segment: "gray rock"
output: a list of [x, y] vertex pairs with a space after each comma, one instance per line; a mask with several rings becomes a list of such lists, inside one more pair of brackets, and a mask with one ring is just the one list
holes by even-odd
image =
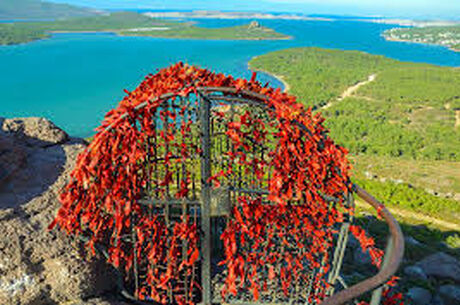
[[418, 246], [422, 244], [417, 240], [414, 238], [410, 236], [405, 236], [404, 238], [406, 243], [411, 245]]
[[439, 293], [441, 297], [446, 305], [459, 305], [460, 303], [460, 286], [454, 285], [444, 285], [439, 288]]
[[6, 136], [2, 136], [0, 133], [0, 184], [7, 179], [18, 170], [25, 165], [26, 153], [24, 149], [19, 146], [15, 144], [14, 140]]
[[424, 271], [427, 276], [432, 276], [436, 278], [443, 279], [450, 279], [456, 282], [460, 283], [460, 262], [456, 258], [441, 252], [439, 252], [424, 258], [416, 264]]
[[[12, 119], [7, 124], [8, 128], [0, 130], [0, 139], [8, 141], [9, 147], [24, 152], [25, 162], [20, 163], [0, 185], [0, 225], [1, 229], [0, 240], [0, 304], [5, 305], [21, 304], [36, 305], [58, 304], [95, 298], [113, 290], [116, 279], [111, 270], [104, 261], [97, 259], [89, 259], [83, 256], [80, 250], [72, 243], [70, 238], [56, 231], [49, 232], [47, 228], [54, 217], [59, 204], [57, 198], [61, 188], [65, 185], [74, 166], [77, 156], [85, 147], [82, 141], [73, 139], [60, 144], [32, 146], [34, 132], [24, 126], [27, 136], [21, 137], [19, 131], [14, 134], [19, 120]], [[61, 141], [65, 138], [57, 132], [53, 139], [53, 132], [47, 134], [37, 133], [37, 142], [45, 140], [49, 143]], [[55, 125], [45, 120], [34, 120], [38, 122], [45, 122], [46, 128]], [[90, 304], [118, 304], [107, 302], [99, 302]], [[0, 120], [0, 127], [5, 125], [5, 121]], [[26, 118], [19, 121], [28, 121]], [[14, 156], [10, 155], [12, 161]]]
[[[67, 139], [67, 134], [45, 119], [34, 118], [28, 119], [0, 119], [0, 209], [11, 208], [17, 208], [43, 193], [56, 181], [63, 171], [68, 158], [74, 160], [78, 152], [82, 150], [84, 141], [79, 139]], [[44, 123], [43, 129], [39, 124]], [[36, 134], [38, 138], [32, 138]]]
[[426, 289], [419, 287], [413, 287], [408, 290], [407, 295], [413, 302], [414, 305], [426, 305], [430, 303], [431, 301], [432, 296], [430, 292]]
[[438, 294], [436, 294], [432, 299], [431, 305], [444, 305], [444, 303], [440, 295]]
[[427, 276], [422, 269], [418, 266], [408, 266], [404, 268], [404, 274], [408, 277], [412, 279], [422, 280], [425, 281], [428, 279]]
[[67, 134], [50, 121], [44, 118], [31, 117], [29, 118], [2, 119], [3, 123], [1, 127], [2, 132], [8, 135], [11, 135], [30, 146], [45, 147], [65, 142], [68, 138]]

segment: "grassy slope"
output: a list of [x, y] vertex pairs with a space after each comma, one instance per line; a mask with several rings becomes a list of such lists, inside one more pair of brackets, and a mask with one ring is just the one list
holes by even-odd
[[298, 49], [296, 48], [271, 53], [263, 56], [257, 57], [250, 62], [251, 68], [266, 70], [271, 73], [281, 76], [290, 86], [290, 93], [297, 95], [307, 106], [322, 106], [326, 104], [331, 100], [339, 96], [346, 88], [360, 80], [365, 80], [373, 71], [378, 72], [389, 65], [393, 64], [393, 61], [382, 56], [373, 56], [357, 51], [342, 52], [333, 50], [325, 50], [313, 48]]
[[94, 15], [94, 11], [88, 9], [77, 7], [71, 5], [46, 2], [39, 0], [0, 0], [0, 19], [51, 19], [69, 17]]
[[[251, 28], [248, 26], [239, 26], [227, 28], [221, 28], [217, 29], [196, 27], [187, 23], [182, 23], [150, 18], [140, 14], [129, 12], [119, 12], [108, 15], [65, 19], [48, 22], [38, 22], [7, 24], [0, 24], [0, 44], [14, 44], [47, 37], [49, 32], [107, 31], [114, 32], [123, 35], [160, 37], [183, 38], [218, 39], [244, 39], [248, 40], [257, 39], [285, 39], [290, 38], [271, 29], [263, 27]], [[137, 32], [125, 30], [139, 29], [158, 28], [168, 28], [168, 30], [163, 30], [141, 31]]]
[[144, 15], [132, 12], [117, 12], [109, 15], [105, 15], [89, 17], [73, 18], [58, 20], [51, 22], [38, 22], [17, 24], [18, 26], [39, 28], [45, 31], [109, 31], [116, 31], [126, 29], [164, 26], [166, 26], [178, 24], [166, 21], [161, 21], [157, 19], [153, 19]]
[[[460, 94], [460, 70], [423, 64], [404, 63], [398, 61], [354, 51], [325, 50], [314, 48], [301, 48], [274, 52], [253, 59], [250, 64], [252, 68], [264, 70], [282, 76], [291, 87], [290, 92], [298, 96], [307, 105], [318, 108], [332, 101], [330, 108], [320, 110], [328, 118], [327, 124], [331, 131], [331, 136], [340, 144], [348, 148], [354, 156], [353, 160], [356, 164], [355, 179], [388, 204], [439, 217], [459, 223], [460, 205], [456, 200], [441, 198], [430, 194], [424, 190], [429, 189], [444, 193], [460, 193], [460, 176], [454, 169], [460, 166], [460, 128], [455, 128], [455, 108], [459, 108]], [[345, 89], [361, 81], [366, 80], [368, 76], [377, 72], [377, 80], [361, 87], [353, 96], [337, 102], [337, 99]], [[378, 179], [368, 180], [364, 174], [365, 170], [381, 178], [401, 179], [406, 183], [382, 182]], [[395, 170], [401, 166], [405, 166], [405, 170]]]

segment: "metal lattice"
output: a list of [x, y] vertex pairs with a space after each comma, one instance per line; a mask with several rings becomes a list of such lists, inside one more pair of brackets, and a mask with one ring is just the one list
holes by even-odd
[[[320, 304], [330, 305], [343, 304], [373, 290], [371, 305], [379, 304], [382, 293], [382, 287], [396, 271], [402, 259], [404, 244], [399, 225], [385, 207], [359, 187], [350, 182], [350, 169], [345, 149], [335, 144], [328, 135], [321, 116], [305, 109], [294, 97], [258, 82], [255, 73], [250, 81], [179, 63], [149, 76], [132, 92], [128, 92], [117, 108], [108, 112], [93, 140], [79, 156], [69, 182], [63, 189], [60, 196], [61, 207], [50, 227], [57, 225], [64, 231], [82, 239], [91, 253], [102, 252], [118, 272], [121, 294], [136, 303], [189, 305], [200, 304]], [[375, 276], [349, 287], [341, 275], [349, 231], [357, 236], [362, 248], [369, 251], [374, 265], [380, 265], [383, 252], [375, 247], [373, 239], [366, 236], [363, 229], [353, 225], [354, 194], [369, 203], [387, 223], [391, 234], [381, 268]]]
[[[269, 110], [263, 101], [265, 97], [256, 93], [240, 91], [230, 88], [200, 88], [197, 92], [186, 97], [171, 95], [160, 97], [162, 104], [151, 114], [154, 133], [149, 135], [146, 149], [149, 153], [144, 166], [151, 182], [146, 184], [143, 197], [139, 202], [145, 214], [152, 219], [162, 218], [166, 226], [179, 222], [190, 222], [200, 227], [200, 259], [191, 271], [184, 271], [180, 278], [167, 292], [170, 304], [177, 303], [172, 296], [180, 290], [187, 297], [187, 301], [206, 304], [223, 303], [248, 304], [252, 302], [252, 296], [243, 294], [223, 299], [220, 293], [222, 286], [222, 278], [227, 270], [217, 265], [221, 258], [222, 246], [220, 236], [240, 196], [259, 198], [264, 204], [271, 205], [267, 198], [271, 169], [267, 168], [263, 179], [256, 177], [254, 169], [247, 166], [237, 165], [232, 175], [221, 178], [219, 187], [212, 187], [212, 176], [229, 167], [230, 159], [223, 153], [234, 149], [226, 133], [228, 122], [233, 122], [236, 116], [240, 116], [250, 108], [253, 120], [270, 121]], [[336, 225], [335, 246], [329, 263], [332, 267], [327, 276], [330, 286], [326, 295], [333, 295], [336, 290], [342, 290], [347, 287], [340, 275], [340, 271], [348, 238], [348, 229], [352, 218], [349, 214], [343, 222]], [[269, 284], [267, 291], [262, 294], [259, 303], [308, 304], [310, 296], [315, 290], [311, 282], [297, 282], [286, 296], [275, 283]], [[148, 265], [152, 263], [146, 257], [135, 263], [133, 271], [127, 274], [121, 271], [124, 283], [123, 294], [133, 300], [139, 299], [134, 292], [139, 290], [139, 282], [147, 277]], [[194, 148], [195, 153], [179, 164], [165, 163], [165, 159], [183, 158], [180, 145], [161, 144], [161, 133], [179, 138], [186, 146]], [[252, 157], [269, 162], [271, 145], [275, 141], [273, 134], [269, 134], [263, 143], [254, 143], [250, 149]], [[188, 245], [184, 242], [176, 253], [186, 260], [188, 256]], [[187, 195], [176, 198], [183, 182], [190, 186]], [[136, 235], [133, 231], [133, 235], [123, 237], [133, 244], [133, 254], [136, 258]], [[162, 184], [160, 179], [170, 172], [173, 183]], [[312, 280], [321, 268], [306, 268]], [[195, 287], [191, 292], [188, 284], [192, 281], [198, 281], [202, 287]], [[181, 138], [181, 129], [185, 126], [191, 130]], [[346, 198], [347, 205], [353, 205], [353, 198], [351, 194]], [[338, 199], [331, 197], [331, 203]], [[154, 266], [160, 270], [163, 266]], [[379, 299], [379, 291], [375, 297]]]

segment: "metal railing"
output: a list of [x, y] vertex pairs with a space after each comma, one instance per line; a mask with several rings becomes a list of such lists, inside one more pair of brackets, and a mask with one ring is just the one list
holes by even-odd
[[386, 283], [396, 272], [402, 260], [404, 252], [404, 238], [399, 224], [385, 206], [362, 188], [357, 185], [354, 185], [354, 189], [357, 195], [376, 210], [386, 222], [388, 224], [390, 235], [384, 257], [382, 267], [376, 275], [364, 281], [336, 293], [324, 300], [321, 304], [326, 305], [338, 305], [343, 304], [369, 291], [376, 289], [373, 293], [370, 305], [375, 305], [380, 303], [382, 291], [382, 285]]

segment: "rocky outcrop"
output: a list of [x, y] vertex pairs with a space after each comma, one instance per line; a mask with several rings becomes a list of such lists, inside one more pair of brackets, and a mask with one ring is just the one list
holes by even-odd
[[57, 199], [60, 189], [64, 186], [75, 163], [76, 157], [85, 147], [85, 142], [79, 139], [70, 138], [66, 133], [47, 120], [39, 118], [0, 119], [0, 227], [2, 232], [0, 236], [0, 305], [22, 305], [59, 304], [72, 301], [72, 304], [123, 304], [122, 302], [99, 299], [89, 300], [114, 290], [114, 274], [102, 259], [88, 259], [78, 244], [57, 231], [48, 232], [47, 227], [52, 220], [59, 206]]
[[58, 178], [66, 170], [65, 166], [71, 166], [77, 155], [83, 148], [83, 141], [74, 139], [70, 140], [67, 134], [49, 121], [41, 118], [19, 119], [0, 119], [0, 174], [0, 208], [5, 209], [18, 207], [43, 193], [56, 182]]
[[449, 255], [442, 252], [438, 252], [429, 256], [425, 258], [416, 264], [424, 271], [427, 276], [431, 276], [436, 278], [443, 279], [452, 280], [460, 284], [460, 262], [455, 258]]
[[68, 140], [68, 135], [53, 123], [45, 118], [32, 117], [30, 118], [24, 118], [4, 119], [1, 125], [2, 131], [19, 140], [24, 144], [34, 147], [44, 147], [51, 146], [62, 143]]

